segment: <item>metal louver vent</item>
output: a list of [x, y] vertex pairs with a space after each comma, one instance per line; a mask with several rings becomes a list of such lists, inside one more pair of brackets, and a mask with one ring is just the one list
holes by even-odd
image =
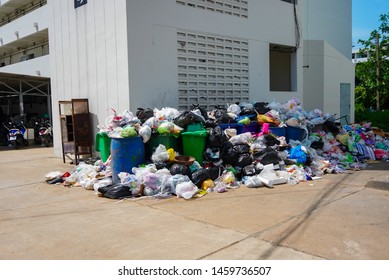
[[249, 61], [248, 40], [205, 33], [193, 32], [180, 29], [177, 33], [178, 73], [179, 105], [180, 109], [184, 109], [188, 108], [193, 104], [199, 104], [209, 109], [217, 105], [222, 105], [229, 104], [240, 101], [249, 100]]
[[248, 0], [176, 0], [177, 5], [178, 4], [200, 9], [214, 12], [224, 14], [236, 16], [246, 18], [248, 17]]

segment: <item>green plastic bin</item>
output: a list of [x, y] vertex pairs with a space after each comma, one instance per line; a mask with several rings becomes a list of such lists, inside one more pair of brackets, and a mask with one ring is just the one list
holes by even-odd
[[204, 151], [208, 135], [207, 130], [200, 130], [202, 131], [185, 132], [181, 133], [182, 138], [183, 150], [183, 155], [192, 156], [193, 156], [200, 165], [202, 165], [204, 160]]
[[171, 135], [163, 134], [152, 134], [152, 135], [148, 143], [148, 149], [149, 147], [148, 155], [150, 156], [154, 153], [156, 149], [160, 144], [164, 145], [167, 149], [173, 148], [175, 151], [180, 152], [180, 147], [179, 138], [175, 137]]
[[109, 157], [111, 153], [110, 151], [111, 139], [107, 134], [108, 133], [101, 132], [103, 133], [99, 133], [96, 135], [96, 139], [95, 148], [97, 152], [100, 152], [100, 156], [103, 162], [105, 162]]

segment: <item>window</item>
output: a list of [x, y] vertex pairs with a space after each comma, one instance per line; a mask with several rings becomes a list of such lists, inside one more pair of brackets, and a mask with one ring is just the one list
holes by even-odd
[[249, 60], [248, 41], [243, 39], [212, 34], [180, 30], [177, 34], [178, 76], [179, 102], [179, 109], [187, 109], [193, 104], [199, 104], [209, 109], [217, 105], [231, 104], [240, 101], [249, 100]]
[[248, 17], [248, 0], [176, 0], [176, 3], [182, 5], [186, 6], [191, 7], [223, 14], [231, 15], [246, 18]]
[[271, 91], [292, 91], [296, 90], [296, 56], [295, 47], [284, 46], [278, 45], [270, 44], [269, 54], [270, 90]]

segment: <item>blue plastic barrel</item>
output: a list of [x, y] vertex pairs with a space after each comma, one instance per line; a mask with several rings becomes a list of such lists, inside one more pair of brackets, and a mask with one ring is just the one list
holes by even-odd
[[249, 123], [251, 124], [246, 125], [242, 124], [238, 124], [237, 127], [237, 134], [240, 134], [250, 132], [252, 134], [256, 134], [260, 131], [260, 127], [258, 123], [259, 122], [253, 121]]
[[273, 134], [279, 137], [282, 136], [286, 137], [286, 128], [284, 127], [269, 127], [269, 131]]
[[295, 140], [302, 141], [308, 136], [306, 130], [298, 127], [287, 126], [286, 131], [286, 138], [288, 143], [289, 141], [290, 140]]
[[138, 137], [118, 138], [112, 138], [111, 141], [112, 170], [112, 179], [114, 184], [119, 183], [120, 181], [118, 174], [122, 172], [132, 173], [132, 168], [136, 167], [140, 164], [145, 162], [145, 151], [144, 144], [141, 137], [137, 136]]

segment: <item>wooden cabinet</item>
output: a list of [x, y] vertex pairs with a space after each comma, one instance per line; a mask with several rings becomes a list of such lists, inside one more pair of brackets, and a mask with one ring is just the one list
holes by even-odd
[[[63, 162], [65, 163], [65, 157], [70, 158], [77, 165], [81, 155], [88, 155], [92, 156], [92, 133], [88, 99], [72, 99], [69, 101], [59, 101], [59, 110], [61, 129], [61, 131]], [[69, 157], [69, 154], [74, 156], [74, 158]]]

